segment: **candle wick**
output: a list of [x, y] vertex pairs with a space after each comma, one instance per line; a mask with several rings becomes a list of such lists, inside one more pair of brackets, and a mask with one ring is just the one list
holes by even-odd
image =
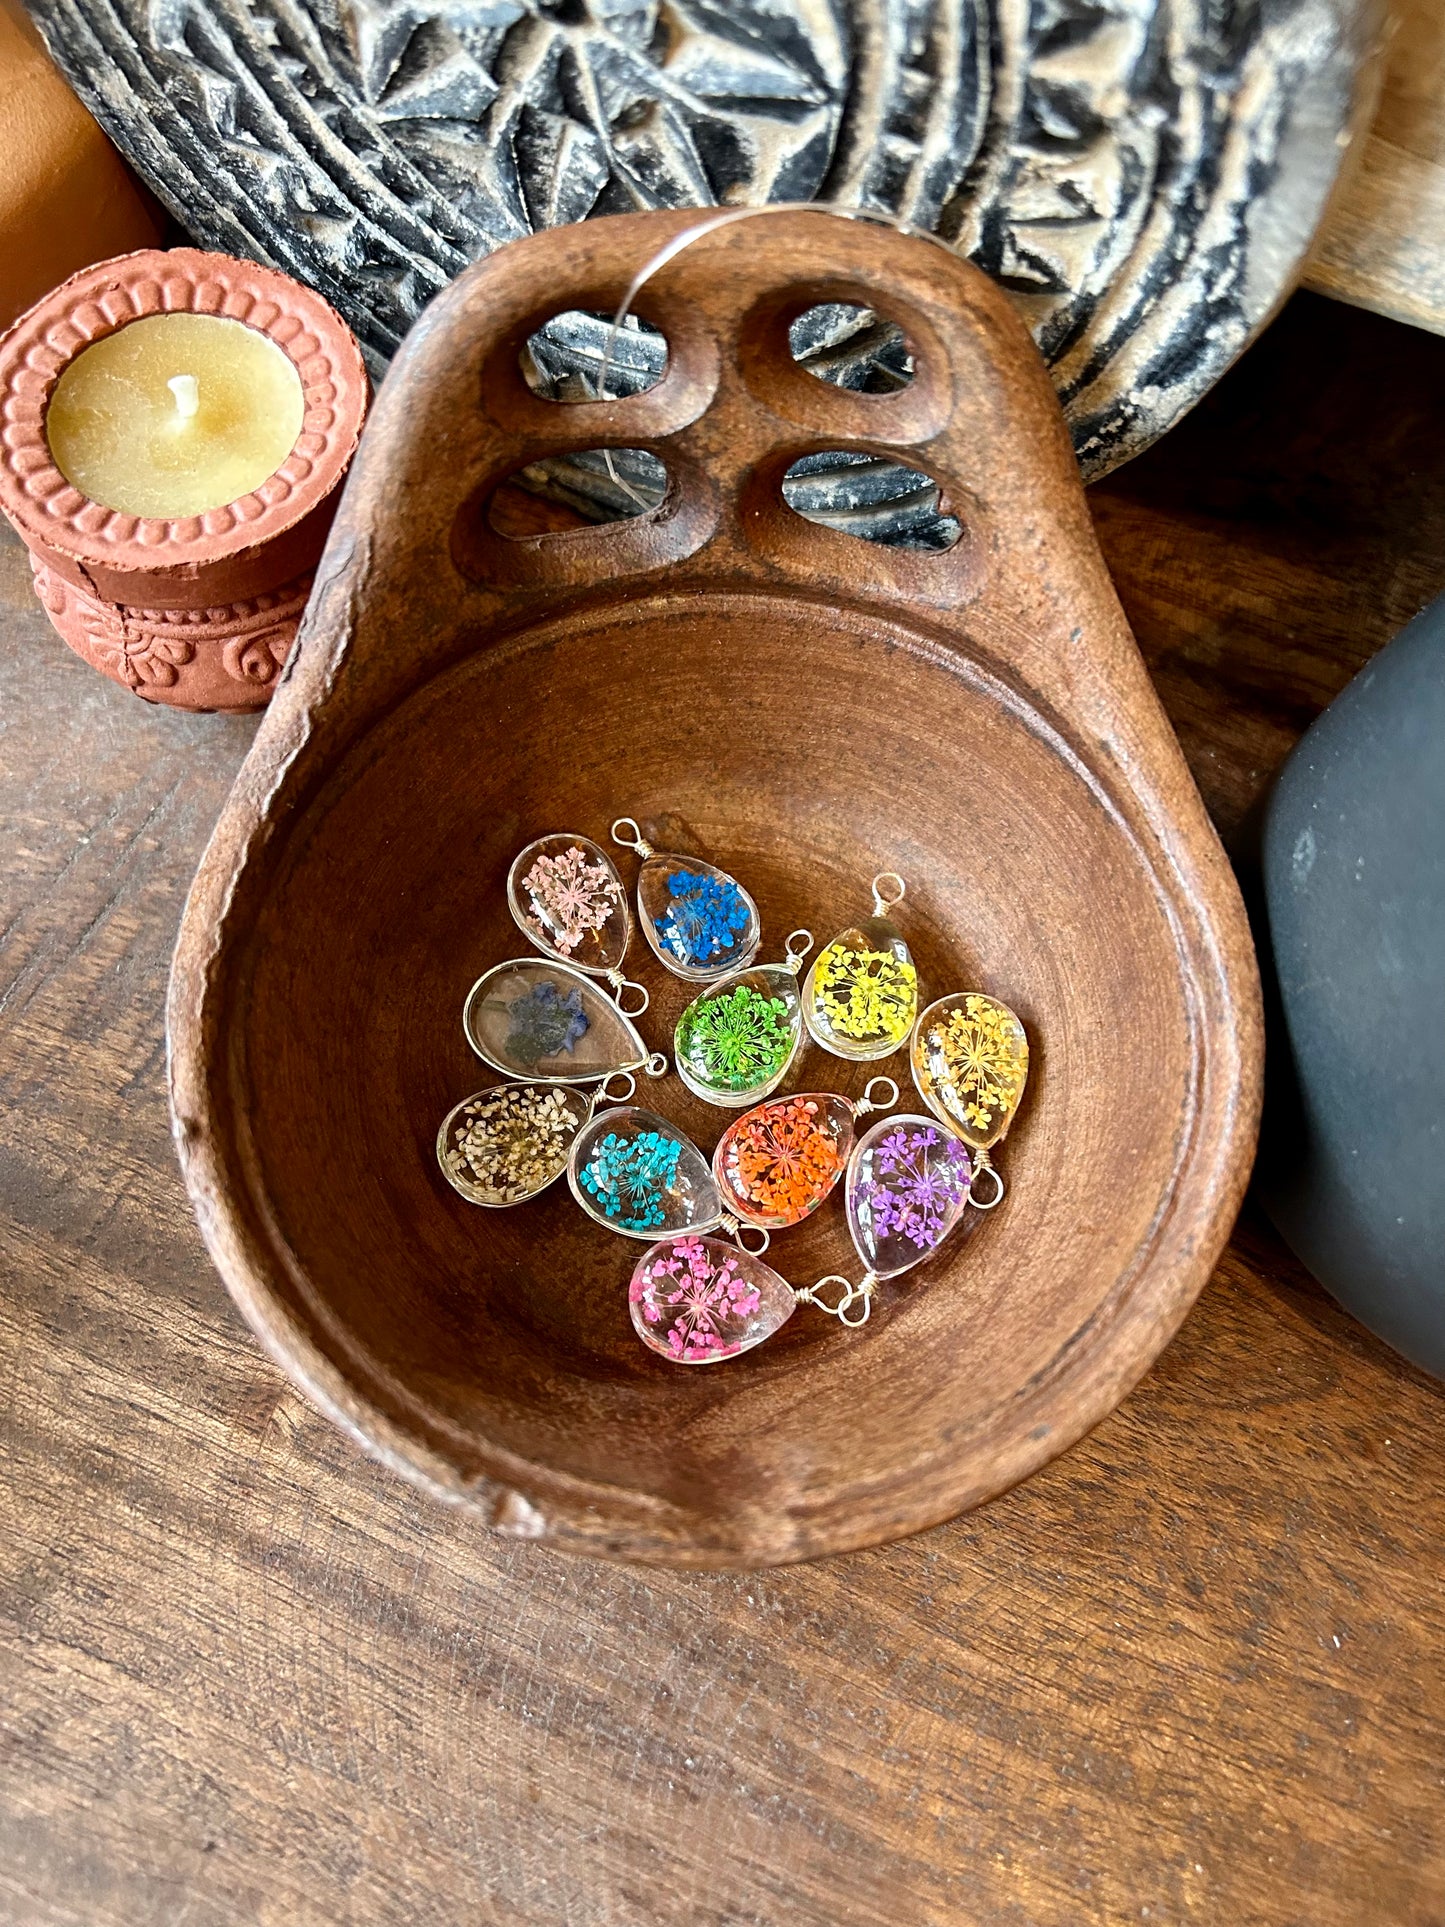
[[198, 379], [192, 375], [184, 374], [169, 378], [167, 385], [174, 397], [178, 415], [185, 420], [197, 415], [199, 404]]

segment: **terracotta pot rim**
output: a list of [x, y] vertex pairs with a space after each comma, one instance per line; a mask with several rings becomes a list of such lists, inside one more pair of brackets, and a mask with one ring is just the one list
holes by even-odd
[[[358, 347], [343, 319], [315, 292], [260, 264], [188, 248], [137, 251], [82, 270], [27, 311], [0, 342], [0, 504], [31, 549], [109, 570], [136, 570], [152, 575], [174, 568], [192, 569], [258, 548], [294, 527], [322, 503], [344, 473], [358, 441], [367, 399], [367, 378]], [[302, 380], [304, 409], [301, 431], [290, 454], [273, 475], [239, 500], [198, 516], [141, 518], [90, 501], [62, 475], [51, 456], [44, 425], [50, 398], [64, 370], [82, 350], [138, 319], [173, 311], [207, 314], [240, 322], [264, 334], [289, 356]]]

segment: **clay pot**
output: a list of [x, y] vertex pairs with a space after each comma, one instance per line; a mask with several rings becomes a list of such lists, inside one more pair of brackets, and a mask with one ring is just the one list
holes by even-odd
[[7, 326], [69, 274], [88, 264], [136, 248], [156, 245], [163, 233], [163, 214], [58, 71], [19, 0], [0, 0], [0, 329]]

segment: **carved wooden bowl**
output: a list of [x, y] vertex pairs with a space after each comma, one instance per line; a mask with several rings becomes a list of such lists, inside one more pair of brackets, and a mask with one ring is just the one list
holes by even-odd
[[[540, 322], [566, 307], [611, 310], [639, 266], [691, 217], [660, 214], [601, 221], [524, 240], [471, 271], [426, 312], [383, 389], [324, 557], [302, 640], [196, 880], [177, 951], [169, 1009], [175, 1126], [184, 1172], [213, 1255], [248, 1321], [302, 1390], [388, 1463], [497, 1527], [571, 1549], [688, 1565], [758, 1565], [864, 1545], [920, 1529], [999, 1493], [1075, 1440], [1126, 1395], [1188, 1312], [1233, 1222], [1253, 1154], [1260, 1054], [1255, 970], [1235, 885], [1120, 612], [1094, 541], [1069, 441], [1037, 354], [1002, 294], [968, 265], [925, 243], [812, 212], [738, 224], [696, 243], [647, 283], [637, 307], [670, 341], [668, 372], [648, 394], [571, 406], [534, 397], [518, 374], [519, 349]], [[639, 1248], [586, 1222], [560, 1183], [528, 1207], [480, 1212], [450, 1191], [433, 1159], [438, 1120], [489, 1078], [464, 1044], [459, 1011], [477, 974], [520, 948], [502, 887], [512, 855], [533, 835], [563, 827], [596, 836], [625, 811], [665, 846], [687, 840], [738, 876], [759, 901], [767, 961], [798, 924], [825, 940], [868, 908], [868, 878], [886, 867], [910, 880], [902, 918], [928, 997], [968, 985], [1002, 996], [1026, 1021], [1035, 1057], [1030, 1092], [1000, 1159], [1010, 1195], [972, 1234], [879, 1296], [869, 1325], [850, 1333], [805, 1306], [767, 1346], [714, 1368], [678, 1369], [647, 1353], [630, 1330], [625, 1287]], [[964, 534], [942, 555], [884, 550], [804, 521], [781, 500], [781, 476], [799, 455], [841, 447], [898, 455], [938, 480]], [[488, 508], [505, 477], [544, 454], [611, 445], [651, 449], [670, 471], [662, 506], [629, 522], [514, 539], [495, 532]], [[820, 300], [870, 304], [905, 328], [917, 367], [911, 387], [883, 398], [831, 389], [790, 361], [788, 323]], [[795, 1283], [857, 1270], [837, 1199], [769, 1253]], [[662, 975], [637, 936], [628, 964], [654, 991], [643, 1034], [666, 1049], [689, 987]], [[732, 1115], [694, 1101], [673, 1075], [644, 1094], [710, 1150]], [[852, 1067], [810, 1049], [789, 1086], [850, 1091], [907, 1059]]]

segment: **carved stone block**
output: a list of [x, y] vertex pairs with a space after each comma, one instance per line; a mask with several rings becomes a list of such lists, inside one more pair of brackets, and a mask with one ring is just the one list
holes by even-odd
[[1013, 295], [1050, 367], [1086, 477], [1101, 474], [1146, 446], [1197, 400], [1275, 310], [1303, 261], [1357, 120], [1374, 99], [1365, 71], [1380, 30], [1380, 0], [758, 0], [104, 0], [29, 0], [50, 47], [83, 99], [185, 227], [207, 245], [278, 265], [324, 294], [350, 322], [378, 373], [424, 305], [466, 265], [530, 230], [645, 207], [810, 200], [879, 209], [940, 233]]

